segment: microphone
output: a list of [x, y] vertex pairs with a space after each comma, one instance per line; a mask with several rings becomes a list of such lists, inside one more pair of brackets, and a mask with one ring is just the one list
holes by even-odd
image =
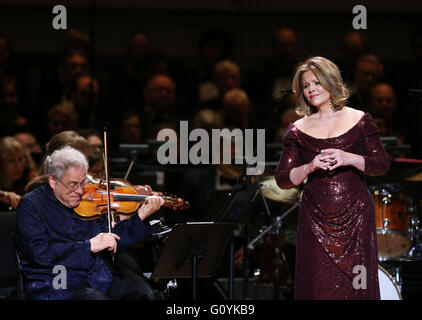
[[273, 95], [274, 103], [274, 109], [272, 109], [276, 112], [278, 112], [282, 105], [283, 99], [289, 95], [294, 93], [293, 92], [291, 89], [281, 89], [283, 90], [279, 90], [277, 93]]
[[293, 94], [293, 91], [290, 89], [282, 89], [280, 90], [273, 96], [276, 101], [278, 101], [282, 99], [288, 95]]
[[418, 98], [418, 99], [422, 100], [422, 89], [408, 89], [408, 95], [412, 97]]
[[293, 92], [293, 90], [291, 89], [282, 89], [284, 90], [279, 90], [279, 93], [283, 95], [292, 94]]

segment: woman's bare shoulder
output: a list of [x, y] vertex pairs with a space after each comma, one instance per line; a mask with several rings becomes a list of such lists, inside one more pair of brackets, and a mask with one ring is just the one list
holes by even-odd
[[365, 112], [361, 110], [360, 110], [345, 106], [344, 108], [343, 108], [348, 118], [354, 123], [356, 123], [364, 116]]
[[309, 119], [308, 120], [308, 116], [303, 116], [303, 117], [299, 119], [292, 123], [296, 127], [300, 130], [301, 130], [305, 127], [306, 127], [307, 124]]

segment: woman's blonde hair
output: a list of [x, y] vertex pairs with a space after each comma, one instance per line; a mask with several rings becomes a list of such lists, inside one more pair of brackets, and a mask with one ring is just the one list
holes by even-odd
[[5, 169], [4, 161], [10, 156], [19, 155], [23, 155], [25, 159], [26, 167], [28, 164], [28, 154], [26, 151], [24, 146], [17, 140], [9, 136], [7, 136], [0, 139], [0, 187], [3, 188], [11, 187], [13, 182], [8, 179], [6, 174]]
[[74, 131], [68, 130], [70, 131], [63, 131], [54, 135], [46, 145], [46, 151], [41, 165], [37, 176], [28, 183], [25, 188], [25, 193], [26, 193], [34, 189], [40, 185], [48, 182], [47, 177], [45, 174], [45, 164], [47, 157], [51, 155], [53, 152], [62, 148], [65, 146], [69, 146], [81, 152], [88, 157], [91, 152], [91, 148], [88, 142], [85, 138]]
[[60, 115], [64, 117], [67, 121], [70, 127], [70, 128], [74, 128], [76, 129], [78, 125], [79, 117], [77, 112], [74, 106], [70, 103], [62, 103], [54, 106], [49, 110], [47, 119], [49, 123], [56, 115]]
[[64, 146], [68, 145], [86, 154], [90, 154], [90, 146], [88, 142], [85, 138], [74, 131], [63, 131], [55, 135], [54, 135], [46, 145], [46, 154], [48, 155], [52, 154], [55, 150], [59, 149]]
[[[90, 146], [88, 142], [85, 138], [74, 131], [63, 131], [59, 133], [54, 135], [46, 145], [46, 151], [42, 163], [44, 163], [47, 156], [51, 155], [55, 151], [65, 146], [70, 146], [80, 151], [88, 156], [91, 151]], [[45, 166], [41, 165], [39, 174], [44, 174], [44, 167]]]
[[240, 75], [240, 68], [238, 64], [230, 60], [223, 60], [217, 63], [216, 64], [214, 70], [214, 77], [216, 78], [221, 75], [229, 71], [233, 70]]
[[331, 61], [323, 57], [315, 56], [298, 65], [292, 84], [292, 89], [297, 98], [297, 103], [296, 112], [300, 115], [309, 115], [318, 112], [316, 108], [308, 103], [303, 93], [303, 87], [302, 78], [304, 73], [308, 71], [312, 71], [321, 84], [323, 88], [330, 93], [330, 100], [334, 110], [339, 110], [343, 108], [349, 96], [349, 92], [344, 83], [343, 82], [338, 66]]

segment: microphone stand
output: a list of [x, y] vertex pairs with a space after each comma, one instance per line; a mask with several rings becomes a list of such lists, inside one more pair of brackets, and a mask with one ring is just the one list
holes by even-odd
[[[243, 275], [242, 292], [242, 299], [248, 299], [249, 270], [248, 246], [248, 216], [246, 215], [243, 222], [243, 262], [242, 271]], [[280, 90], [280, 94], [278, 95], [274, 101], [274, 105], [271, 116], [268, 119], [265, 128], [266, 132], [268, 130], [276, 116], [279, 113], [283, 99], [293, 91], [290, 90]], [[254, 174], [255, 180], [255, 188], [259, 188], [258, 189], [260, 196], [263, 201], [266, 212], [269, 218], [271, 215], [266, 199], [262, 191], [261, 184], [257, 174]], [[247, 175], [247, 169], [249, 165], [247, 164], [245, 167], [245, 171], [246, 187], [249, 191], [253, 186], [251, 182], [251, 175]], [[253, 154], [256, 154], [257, 150], [255, 148]], [[280, 228], [281, 226], [281, 219], [280, 221]]]
[[[248, 299], [248, 295], [249, 273], [249, 262], [247, 249], [248, 229], [248, 215], [247, 213], [243, 220], [243, 226], [242, 230], [243, 232], [243, 251], [242, 272], [243, 278], [242, 285], [242, 298], [243, 300]], [[250, 190], [252, 189], [252, 185], [250, 176], [246, 174], [246, 168], [248, 167], [245, 167], [245, 175], [246, 181], [245, 186], [246, 190]]]
[[[275, 253], [274, 264], [275, 270], [274, 277], [274, 281], [273, 296], [276, 301], [279, 297], [279, 290], [280, 276], [279, 271], [281, 266], [283, 262], [287, 264], [287, 260], [279, 242], [280, 231], [282, 224], [283, 219], [299, 205], [299, 201], [296, 201], [289, 209], [280, 216], [276, 217], [275, 221], [268, 227], [261, 232], [256, 238], [249, 242], [248, 249], [253, 250], [255, 249], [255, 244], [266, 234], [274, 229], [276, 231], [272, 234], [275, 245], [274, 247]], [[290, 273], [287, 268], [289, 278], [290, 277]]]
[[273, 129], [274, 129], [273, 125], [274, 121], [276, 118], [276, 116], [280, 114], [280, 112], [285, 105], [285, 98], [289, 95], [293, 93], [293, 91], [291, 90], [280, 90], [278, 95], [275, 95], [274, 98], [272, 105], [272, 110], [270, 116], [268, 117], [264, 127], [267, 132], [269, 130], [271, 134], [271, 138], [273, 138], [273, 133], [274, 135]]

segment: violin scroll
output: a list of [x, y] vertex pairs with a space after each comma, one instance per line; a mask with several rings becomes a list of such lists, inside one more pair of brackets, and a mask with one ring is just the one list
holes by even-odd
[[190, 203], [189, 202], [184, 200], [181, 198], [174, 196], [164, 196], [163, 198], [165, 201], [164, 206], [166, 206], [171, 208], [174, 210], [184, 210], [189, 208], [190, 207]]

